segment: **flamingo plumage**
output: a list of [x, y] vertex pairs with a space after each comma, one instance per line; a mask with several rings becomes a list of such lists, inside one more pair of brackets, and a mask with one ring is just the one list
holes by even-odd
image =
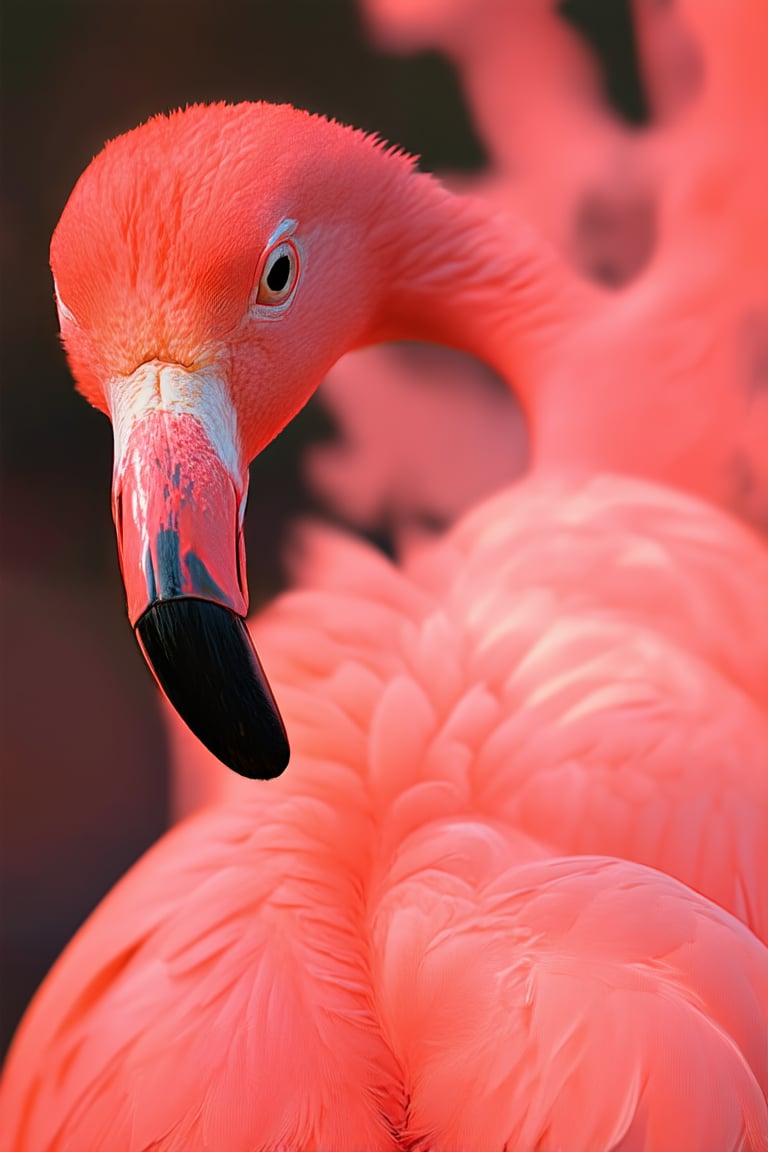
[[[699, 501], [645, 482], [601, 475], [578, 483], [549, 477], [511, 487], [482, 502], [441, 539], [405, 558], [403, 572], [460, 635], [461, 665], [454, 678], [476, 689], [476, 727], [466, 741], [476, 754], [475, 779], [488, 809], [561, 855], [598, 854], [634, 860], [669, 873], [729, 910], [768, 943], [768, 859], [763, 832], [768, 823], [768, 609], [764, 594], [768, 572], [766, 549], [748, 529]], [[345, 537], [316, 527], [300, 534], [299, 574], [308, 589], [336, 595], [340, 614], [345, 596], [365, 604], [361, 571], [386, 603], [386, 594], [369, 552]], [[180, 812], [214, 801], [240, 804], [250, 783], [225, 772], [168, 708]], [[327, 694], [330, 654], [315, 673], [311, 657], [294, 652], [289, 663], [276, 654], [269, 660], [282, 685], [313, 683], [318, 697]], [[312, 608], [299, 618], [300, 601], [289, 599], [282, 620], [290, 649], [311, 628]], [[260, 619], [252, 624], [259, 637], [265, 626]]]
[[[768, 1007], [768, 951], [737, 918], [654, 867], [581, 853], [586, 837], [641, 841], [662, 865], [694, 868], [722, 894], [765, 882], [760, 843], [732, 843], [716, 797], [708, 814], [655, 793], [656, 743], [680, 738], [662, 764], [699, 774], [711, 729], [688, 747], [712, 700], [690, 716], [691, 699], [664, 698], [681, 674], [697, 676], [696, 659], [660, 642], [657, 660], [673, 664], [654, 701], [632, 661], [632, 639], [649, 642], [646, 629], [616, 628], [606, 644], [605, 621], [592, 605], [532, 621], [520, 597], [520, 619], [508, 621], [515, 657], [502, 661], [484, 622], [471, 619], [480, 572], [444, 565], [410, 577], [360, 542], [325, 541], [325, 575], [314, 589], [281, 596], [253, 625], [280, 697], [294, 746], [291, 769], [276, 782], [241, 781], [239, 793], [178, 826], [117, 886], [59, 961], [22, 1026], [8, 1070], [2, 1115], [18, 1149], [121, 1148], [486, 1149], [761, 1149], [768, 1138], [765, 1014]], [[488, 534], [491, 510], [481, 508], [445, 547], [461, 548], [469, 533]], [[555, 674], [575, 620], [581, 621], [566, 680]], [[737, 782], [733, 797], [748, 836], [747, 802]], [[753, 859], [747, 879], [737, 857]]]
[[[755, 627], [763, 618], [751, 581], [766, 571], [764, 549], [751, 534], [705, 504], [631, 479], [603, 478], [603, 489], [570, 498], [568, 474], [537, 503], [529, 485], [480, 509], [441, 546], [401, 572], [365, 548], [329, 550], [334, 586], [282, 597], [255, 626], [294, 744], [290, 772], [204, 811], [166, 836], [111, 894], [60, 959], [23, 1024], [8, 1063], [2, 1097], [2, 1137], [13, 1149], [417, 1149], [729, 1149], [759, 1150], [768, 1146], [768, 952], [754, 930], [765, 929], [765, 652], [706, 613], [717, 604]], [[473, 202], [459, 200], [367, 137], [289, 108], [199, 106], [155, 121], [110, 145], [80, 180], [53, 241], [53, 264], [65, 345], [81, 390], [112, 416], [116, 438], [115, 513], [130, 614], [158, 674], [177, 686], [174, 660], [187, 655], [174, 605], [188, 597], [236, 618], [245, 608], [239, 538], [247, 461], [293, 416], [333, 360], [349, 348], [400, 334], [463, 344], [521, 387], [528, 405], [553, 365], [553, 337], [580, 303], [579, 289], [522, 228], [516, 244]], [[275, 725], [261, 726], [272, 744], [249, 760], [252, 731], [217, 736], [244, 703], [225, 685], [206, 702], [205, 735], [248, 775], [277, 773], [283, 753]], [[541, 513], [560, 507], [563, 527], [605, 518], [592, 569], [611, 572], [612, 599], [579, 574], [550, 594], [547, 575], [564, 569], [569, 551]], [[543, 523], [527, 567], [514, 564], [515, 512]], [[626, 776], [636, 792], [599, 822], [588, 799]], [[684, 557], [682, 577], [648, 527], [666, 513]], [[172, 613], [159, 656], [140, 625], [157, 606]], [[692, 825], [688, 803], [699, 757], [705, 759], [703, 802]], [[200, 646], [201, 678], [210, 686], [223, 660]], [[619, 820], [634, 836], [634, 860], [609, 856], [626, 841]], [[234, 624], [225, 639], [239, 660], [244, 633]], [[260, 682], [255, 697], [268, 716], [272, 697]], [[214, 613], [208, 639], [215, 650], [222, 618]], [[726, 716], [725, 736], [717, 740], [715, 711]], [[670, 763], [688, 783], [677, 796]]]

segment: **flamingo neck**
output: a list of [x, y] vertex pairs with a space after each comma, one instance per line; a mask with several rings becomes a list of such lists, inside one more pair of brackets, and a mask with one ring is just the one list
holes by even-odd
[[387, 269], [386, 281], [381, 287], [381, 303], [364, 343], [404, 340], [422, 341], [458, 348], [485, 362], [504, 379], [519, 398], [534, 435], [540, 398], [548, 376], [552, 374], [556, 351], [579, 311], [578, 290], [545, 242], [520, 221], [490, 213], [487, 204], [473, 197], [452, 195], [435, 179], [420, 173], [410, 176], [409, 195], [403, 198], [402, 214], [390, 214], [385, 227], [373, 238], [380, 253], [378, 262]]

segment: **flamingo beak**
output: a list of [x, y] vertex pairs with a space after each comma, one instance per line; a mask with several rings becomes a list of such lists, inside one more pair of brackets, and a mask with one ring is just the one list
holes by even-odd
[[112, 388], [112, 413], [115, 438], [113, 513], [130, 620], [147, 661], [166, 697], [192, 731], [213, 754], [241, 776], [266, 779], [279, 775], [287, 765], [290, 747], [279, 712], [246, 626], [247, 600], [243, 530], [248, 472], [239, 465], [231, 427], [221, 418], [227, 404], [217, 402], [218, 380], [201, 380], [174, 365], [147, 364]]

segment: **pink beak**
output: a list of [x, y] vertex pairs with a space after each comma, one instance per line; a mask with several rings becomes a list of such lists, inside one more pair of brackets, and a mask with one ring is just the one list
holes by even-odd
[[117, 531], [120, 562], [127, 595], [129, 620], [134, 627], [152, 603], [189, 596], [214, 601], [245, 617], [248, 605], [241, 517], [242, 495], [213, 447], [200, 420], [194, 415], [152, 410], [136, 425], [124, 450], [113, 488], [113, 515]]
[[113, 511], [129, 615], [146, 658], [162, 690], [190, 728], [213, 753], [236, 772], [249, 777], [270, 778], [284, 771], [290, 753], [284, 726], [244, 621], [248, 604], [242, 524], [249, 474], [234, 476], [214, 446], [201, 419], [194, 412], [152, 408], [137, 417], [119, 451], [113, 483]]

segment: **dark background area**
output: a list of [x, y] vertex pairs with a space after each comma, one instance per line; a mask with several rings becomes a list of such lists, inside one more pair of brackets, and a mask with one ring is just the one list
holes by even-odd
[[[110, 513], [111, 434], [107, 421], [75, 394], [60, 347], [47, 260], [49, 238], [73, 183], [104, 141], [159, 111], [194, 101], [262, 99], [291, 102], [376, 132], [420, 155], [425, 169], [471, 169], [483, 166], [483, 148], [474, 136], [457, 80], [446, 61], [429, 54], [403, 59], [379, 55], [370, 47], [353, 0], [4, 0], [0, 27], [2, 183], [1, 197], [0, 492], [0, 1051], [4, 1049], [26, 1003], [63, 945], [106, 891], [166, 826], [167, 787], [166, 754], [155, 688], [127, 624]], [[299, 458], [306, 441], [334, 434], [320, 402], [316, 401], [253, 466], [248, 528], [252, 606], [280, 588], [280, 538], [289, 519], [312, 503], [300, 480]], [[596, 34], [607, 61], [607, 85], [629, 119], [642, 120], [643, 104], [626, 39], [626, 6], [610, 0], [569, 0], [568, 16]]]

